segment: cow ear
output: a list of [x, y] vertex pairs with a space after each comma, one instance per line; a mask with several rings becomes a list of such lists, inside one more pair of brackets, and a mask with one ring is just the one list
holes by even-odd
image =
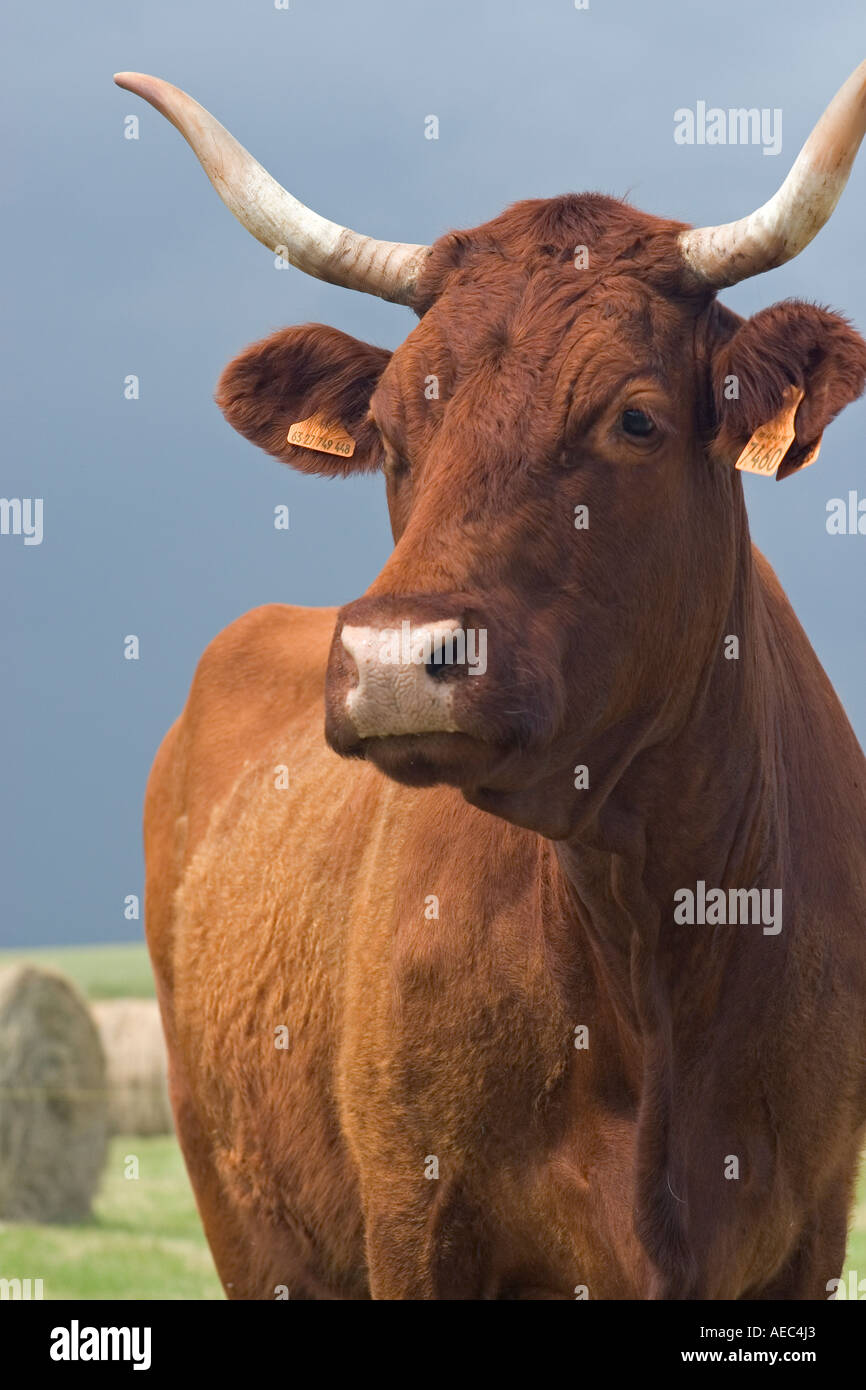
[[[382, 447], [378, 432], [368, 417], [370, 397], [391, 356], [390, 352], [362, 342], [332, 328], [315, 323], [284, 329], [248, 347], [225, 368], [217, 386], [216, 401], [229, 423], [246, 438], [281, 461], [305, 472], [331, 476], [376, 470], [382, 463]], [[289, 431], [297, 442], [288, 443]]]
[[[711, 451], [715, 458], [734, 465], [749, 445], [743, 462], [749, 471], [776, 473], [778, 481], [815, 459], [824, 429], [845, 406], [862, 394], [866, 380], [866, 343], [845, 318], [803, 301], [789, 300], [771, 306], [742, 323], [712, 357], [713, 391], [717, 432]], [[794, 436], [789, 446], [786, 442], [793, 428]], [[751, 459], [757, 460], [757, 467], [748, 467]]]

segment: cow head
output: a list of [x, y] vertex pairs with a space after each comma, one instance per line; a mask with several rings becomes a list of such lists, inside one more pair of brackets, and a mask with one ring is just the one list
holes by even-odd
[[597, 798], [582, 795], [580, 766], [592, 767], [597, 793], [614, 780], [625, 757], [677, 728], [708, 677], [749, 573], [749, 539], [737, 460], [755, 431], [781, 416], [792, 388], [803, 391], [780, 477], [808, 462], [827, 423], [865, 387], [866, 344], [842, 318], [805, 303], [783, 302], [745, 321], [718, 304], [716, 289], [788, 259], [806, 244], [835, 207], [866, 125], [866, 63], [841, 88], [774, 200], [738, 224], [694, 230], [640, 213], [617, 200], [589, 194], [521, 203], [477, 229], [446, 235], [430, 248], [376, 242], [325, 222], [281, 190], [202, 108], [156, 79], [124, 75], [121, 82], [155, 102], [185, 134], [228, 203], [257, 236], [311, 273], [413, 305], [421, 321], [393, 355], [316, 324], [285, 330], [247, 349], [222, 375], [216, 399], [235, 428], [274, 456], [304, 471], [333, 475], [382, 469], [396, 548], [365, 595], [339, 611], [326, 687], [327, 738], [337, 753], [369, 759], [390, 776], [413, 785], [451, 782], [474, 804], [557, 838], [571, 833]]

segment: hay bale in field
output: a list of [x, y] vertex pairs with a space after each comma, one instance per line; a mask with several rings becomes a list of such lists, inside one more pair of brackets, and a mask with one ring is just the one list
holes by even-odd
[[86, 1002], [71, 981], [56, 972], [23, 963], [0, 971], [0, 1219], [13, 1221], [62, 1222], [86, 1219], [105, 1163], [108, 1132], [105, 1059], [99, 1035]]
[[150, 1135], [170, 1133], [173, 1128], [167, 1085], [167, 1060], [158, 1006], [153, 999], [122, 998], [97, 1002], [92, 1006], [107, 1060], [109, 1100], [109, 1119], [112, 1133]]

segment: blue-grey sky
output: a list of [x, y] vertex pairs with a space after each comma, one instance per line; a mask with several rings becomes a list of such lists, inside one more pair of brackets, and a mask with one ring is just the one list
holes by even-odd
[[[330, 218], [384, 238], [427, 242], [451, 227], [477, 225], [519, 198], [590, 189], [625, 195], [645, 210], [697, 223], [727, 221], [762, 203], [776, 188], [822, 108], [866, 51], [863, 0], [597, 0], [581, 11], [569, 0], [294, 0], [282, 11], [268, 0], [94, 0], [82, 7], [50, 2], [8, 9], [0, 88], [6, 136], [1, 198], [4, 235], [3, 451], [0, 496], [44, 498], [42, 545], [0, 535], [4, 724], [1, 946], [138, 938], [143, 923], [124, 920], [124, 896], [142, 893], [141, 802], [147, 771], [161, 736], [181, 708], [198, 655], [218, 629], [257, 603], [337, 604], [361, 595], [384, 561], [390, 544], [381, 479], [323, 481], [292, 473], [233, 434], [211, 400], [220, 369], [248, 342], [290, 322], [319, 321], [394, 348], [416, 322], [409, 311], [274, 268], [274, 260], [224, 210], [179, 134], [150, 107], [111, 83], [114, 70], [148, 71], [182, 86], [211, 110], [297, 196]], [[860, 735], [866, 736], [864, 587], [866, 536], [828, 536], [827, 500], [865, 491], [863, 402], [852, 405], [826, 433], [820, 462], [780, 487], [766, 479], [746, 480], [753, 535], [778, 572]], [[796, 262], [728, 292], [726, 302], [743, 314], [792, 295], [840, 308], [866, 331], [866, 267], [863, 244], [866, 150], [831, 223]], [[706, 105], [782, 109], [782, 149], [675, 144], [674, 111]], [[275, 504], [290, 505], [289, 533], [273, 530]], [[125, 635], [140, 637], [140, 661], [123, 659]], [[140, 377], [140, 400], [123, 399], [126, 375]], [[124, 117], [139, 116], [140, 139], [124, 139]], [[440, 120], [439, 140], [424, 139], [425, 117]]]

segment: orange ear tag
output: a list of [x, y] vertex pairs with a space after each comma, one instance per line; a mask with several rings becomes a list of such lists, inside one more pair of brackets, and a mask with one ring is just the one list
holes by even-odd
[[[797, 409], [804, 396], [803, 389], [790, 385], [783, 396], [784, 404], [777, 416], [757, 428], [736, 461], [735, 467], [739, 470], [771, 477], [782, 462], [795, 436], [795, 426], [794, 421]], [[802, 466], [814, 462], [820, 445], [819, 441]]]
[[338, 424], [331, 424], [320, 415], [316, 414], [291, 426], [286, 437], [288, 443], [304, 448], [350, 458], [356, 449], [355, 440]]

